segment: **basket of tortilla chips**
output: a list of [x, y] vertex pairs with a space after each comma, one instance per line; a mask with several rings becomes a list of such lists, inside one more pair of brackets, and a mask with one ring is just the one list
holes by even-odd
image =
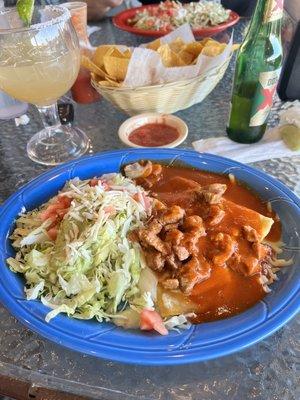
[[189, 107], [202, 101], [214, 88], [222, 78], [228, 66], [234, 46], [221, 43], [209, 38], [201, 41], [184, 42], [180, 37], [166, 44], [158, 39], [141, 48], [130, 48], [125, 46], [111, 45], [105, 45], [97, 47], [91, 58], [82, 57], [82, 65], [91, 71], [91, 80], [94, 87], [104, 98], [129, 115], [133, 115], [145, 112], [172, 113]]

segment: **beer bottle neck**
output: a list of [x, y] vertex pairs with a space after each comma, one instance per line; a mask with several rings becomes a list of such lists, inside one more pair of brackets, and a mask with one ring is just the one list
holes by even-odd
[[253, 17], [250, 24], [248, 35], [252, 37], [258, 34], [267, 34], [265, 35], [273, 34], [280, 37], [281, 29], [281, 25], [283, 10], [283, 6], [284, 0], [258, 0]]

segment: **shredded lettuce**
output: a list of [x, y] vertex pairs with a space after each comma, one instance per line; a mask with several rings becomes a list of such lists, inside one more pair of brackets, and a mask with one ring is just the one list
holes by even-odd
[[[88, 319], [95, 318], [100, 321], [113, 319], [127, 309], [132, 313], [139, 313], [143, 307], [154, 307], [151, 292], [142, 292], [138, 285], [143, 263], [139, 246], [131, 242], [127, 237], [129, 231], [141, 226], [151, 210], [145, 209], [145, 204], [137, 200], [148, 194], [131, 180], [119, 174], [107, 174], [98, 179], [94, 186], [90, 184], [90, 180], [81, 180], [76, 178], [68, 182], [59, 194], [37, 209], [29, 212], [23, 212], [16, 221], [16, 227], [11, 238], [17, 253], [15, 257], [7, 260], [8, 266], [13, 272], [23, 274], [26, 282], [25, 291], [28, 300], [40, 298], [43, 304], [52, 309], [46, 316], [47, 322], [61, 313], [80, 319]], [[51, 214], [60, 200], [61, 196], [71, 199], [69, 207], [56, 224], [57, 234], [56, 239], [51, 238], [50, 232], [53, 227], [53, 221]], [[43, 215], [48, 217], [43, 221]]]
[[178, 331], [181, 329], [182, 330], [186, 330], [190, 328], [191, 324], [188, 319], [190, 317], [195, 315], [193, 314], [179, 314], [181, 315], [173, 316], [165, 320], [164, 323], [165, 327], [169, 330], [173, 330]]

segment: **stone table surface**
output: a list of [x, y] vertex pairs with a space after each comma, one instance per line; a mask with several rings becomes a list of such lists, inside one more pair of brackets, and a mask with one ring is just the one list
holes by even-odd
[[[24, 327], [0, 305], [0, 374], [16, 378], [29, 380], [33, 386], [42, 386], [98, 399], [112, 400], [116, 399], [213, 400], [300, 400], [299, 370], [300, 360], [300, 345], [299, 340], [300, 318], [295, 318], [270, 337], [241, 352], [215, 360], [194, 364], [172, 367], [145, 367], [121, 364], [91, 357], [64, 348], [41, 337]], [[22, 185], [44, 171], [45, 167], [35, 164], [26, 157], [26, 144], [30, 137], [42, 127], [36, 110], [30, 108], [28, 114], [31, 118], [29, 125], [16, 127], [14, 121], [0, 121], [0, 203]], [[176, 114], [186, 121], [189, 127], [189, 137], [181, 146], [190, 149], [194, 140], [201, 138], [224, 135], [228, 115], [234, 64], [233, 59], [223, 79], [214, 90], [203, 102]], [[91, 139], [93, 152], [97, 152], [124, 147], [117, 137], [118, 127], [127, 117], [106, 101], [102, 100], [95, 104], [76, 107], [76, 119], [78, 126], [85, 130]], [[294, 190], [299, 191], [300, 156], [291, 158], [271, 159], [253, 165], [276, 177]], [[98, 25], [102, 28], [91, 36], [92, 44], [114, 43], [136, 45], [140, 44], [145, 39], [116, 30], [107, 19]], [[242, 20], [235, 29], [234, 36], [235, 42], [241, 42], [246, 23]], [[278, 100], [273, 107], [270, 124], [275, 124], [278, 118], [277, 112], [281, 104]], [[228, 38], [230, 33], [226, 32], [222, 39]]]

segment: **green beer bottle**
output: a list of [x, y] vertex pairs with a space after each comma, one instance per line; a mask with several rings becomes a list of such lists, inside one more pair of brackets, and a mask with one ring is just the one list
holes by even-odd
[[281, 69], [282, 59], [281, 32], [281, 26], [283, 10], [283, 0], [258, 0], [254, 14], [244, 41], [241, 46], [238, 53], [233, 88], [230, 117], [227, 129], [227, 133], [230, 139], [242, 143], [251, 143], [259, 141], [262, 137], [266, 129], [267, 120], [273, 101], [273, 96], [275, 92]]

